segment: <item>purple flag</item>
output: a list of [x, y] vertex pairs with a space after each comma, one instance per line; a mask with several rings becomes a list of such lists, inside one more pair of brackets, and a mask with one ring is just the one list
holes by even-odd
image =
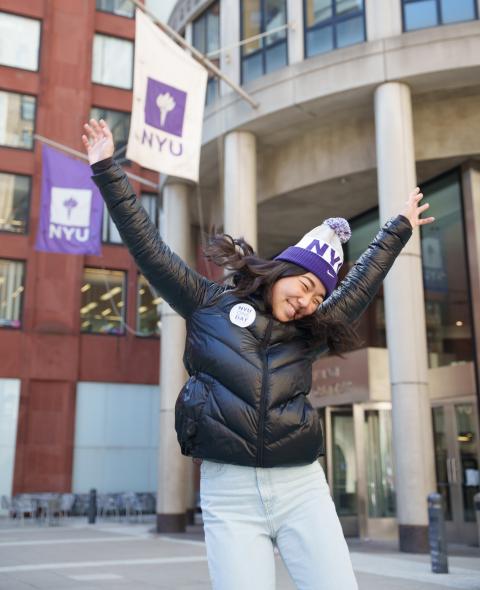
[[100, 255], [103, 205], [103, 200], [96, 186], [91, 179], [91, 170], [89, 166], [43, 144], [42, 149], [42, 182], [40, 219], [35, 249], [42, 251], [72, 254], [87, 254]]

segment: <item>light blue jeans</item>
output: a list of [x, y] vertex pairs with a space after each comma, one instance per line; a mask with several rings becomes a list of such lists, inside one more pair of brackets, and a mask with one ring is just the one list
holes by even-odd
[[275, 576], [274, 543], [278, 548], [282, 559], [298, 590], [358, 590], [348, 549], [322, 467], [318, 461], [308, 465], [288, 467], [258, 468], [219, 463], [203, 460], [201, 467], [200, 492], [209, 570], [214, 590], [275, 590]]

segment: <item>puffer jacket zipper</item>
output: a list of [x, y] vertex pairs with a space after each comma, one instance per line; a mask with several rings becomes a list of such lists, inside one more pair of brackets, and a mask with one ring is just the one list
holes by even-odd
[[261, 347], [263, 367], [262, 384], [261, 391], [259, 424], [257, 442], [257, 467], [263, 467], [264, 434], [264, 425], [266, 409], [266, 394], [268, 374], [267, 349], [271, 335], [273, 320], [270, 319], [267, 326], [264, 338], [261, 342]]

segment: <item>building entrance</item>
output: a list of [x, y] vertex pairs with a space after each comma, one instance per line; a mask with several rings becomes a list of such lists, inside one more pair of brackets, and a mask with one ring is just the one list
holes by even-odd
[[443, 497], [447, 536], [448, 542], [457, 542], [473, 544], [477, 543], [477, 530], [473, 498], [476, 493], [480, 491], [479, 461], [480, 457], [479, 432], [478, 418], [475, 404], [470, 401], [436, 404], [432, 409], [435, 446], [435, 455], [437, 482], [438, 491]]

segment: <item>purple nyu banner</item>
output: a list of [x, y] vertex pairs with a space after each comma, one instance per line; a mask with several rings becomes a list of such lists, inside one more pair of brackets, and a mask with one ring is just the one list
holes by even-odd
[[86, 254], [101, 255], [101, 238], [103, 203], [102, 197], [90, 177], [91, 171], [89, 166], [43, 144], [42, 149], [42, 183], [40, 219], [35, 249], [42, 251], [72, 254]]

